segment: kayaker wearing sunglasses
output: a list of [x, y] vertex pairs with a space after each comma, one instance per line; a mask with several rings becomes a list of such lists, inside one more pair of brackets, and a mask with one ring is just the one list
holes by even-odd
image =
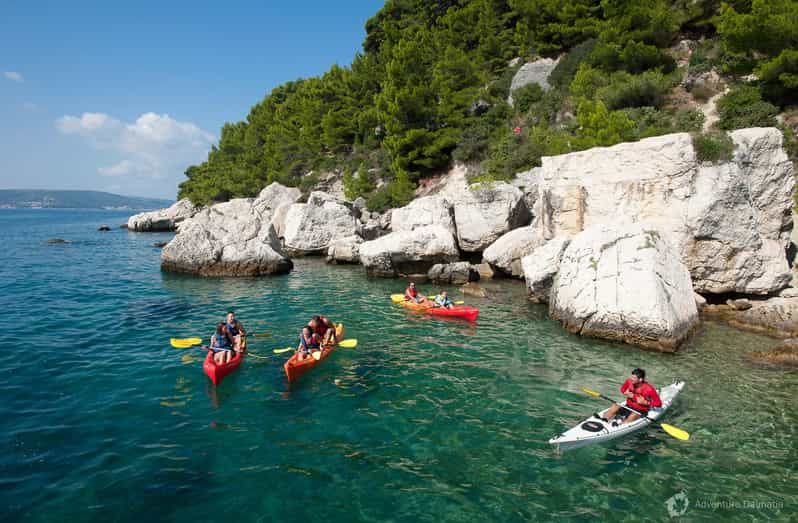
[[[623, 419], [622, 424], [626, 424], [634, 421], [640, 418], [639, 414], [629, 409], [633, 409], [645, 416], [651, 407], [662, 407], [662, 402], [655, 388], [645, 381], [645, 370], [637, 368], [632, 371], [631, 377], [624, 382], [620, 389], [621, 393], [627, 397], [626, 404], [629, 408], [623, 406], [618, 404], [614, 405], [608, 409], [603, 418], [599, 417], [598, 414], [594, 414], [595, 417], [606, 422], [613, 419], [616, 415], [620, 415]], [[613, 422], [614, 427], [618, 422]]]

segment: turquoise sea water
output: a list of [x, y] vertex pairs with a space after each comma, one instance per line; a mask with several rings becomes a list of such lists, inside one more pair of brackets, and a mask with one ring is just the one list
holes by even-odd
[[[466, 300], [482, 310], [477, 324], [418, 316], [392, 304], [387, 295], [403, 290], [403, 281], [365, 279], [362, 267], [328, 266], [318, 259], [297, 260], [291, 275], [256, 279], [204, 279], [160, 273], [157, 242], [170, 234], [134, 234], [116, 227], [128, 214], [102, 211], [0, 210], [0, 235], [6, 256], [0, 267], [0, 310], [6, 329], [0, 413], [0, 521], [211, 521], [518, 521], [669, 520], [668, 500], [678, 494], [672, 509], [686, 521], [792, 521], [798, 513], [798, 398], [798, 372], [748, 365], [741, 354], [773, 345], [776, 341], [708, 322], [678, 355], [666, 355], [570, 335], [547, 317], [546, 307], [527, 303], [520, 282], [488, 283], [492, 298]], [[665, 420], [692, 433], [690, 442], [677, 442], [656, 427], [614, 443], [558, 454], [546, 441], [605, 405], [579, 392], [585, 386], [618, 397], [617, 388], [635, 366], [643, 366], [656, 386], [682, 378], [688, 384]], [[249, 358], [216, 389], [201, 371], [203, 351], [172, 349], [169, 337], [210, 336], [212, 324], [233, 308], [250, 332], [269, 332], [270, 337], [250, 337], [250, 350], [266, 359]], [[288, 386], [281, 367], [286, 355], [273, 355], [271, 349], [293, 344], [299, 327], [317, 310], [346, 325], [346, 337], [360, 340], [356, 349], [341, 349], [295, 384]], [[48, 245], [47, 238], [70, 239], [70, 244]], [[111, 225], [112, 232], [97, 232], [101, 224]]]

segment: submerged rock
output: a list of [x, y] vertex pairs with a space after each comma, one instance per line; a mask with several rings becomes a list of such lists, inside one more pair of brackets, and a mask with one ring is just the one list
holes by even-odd
[[96, 230], [101, 231], [109, 231], [111, 230], [109, 226], [105, 225], [101, 226]]
[[49, 239], [45, 242], [48, 244], [65, 244], [72, 243], [71, 241], [59, 238], [52, 238], [54, 239]]
[[609, 339], [664, 351], [675, 351], [699, 322], [689, 272], [675, 253], [673, 245], [665, 233], [652, 224], [641, 223], [628, 225], [603, 225], [590, 228], [575, 236], [562, 255], [559, 271], [552, 285], [549, 310], [552, 317], [562, 322], [569, 331], [583, 335]]
[[701, 312], [708, 318], [724, 321], [737, 328], [744, 330], [780, 337], [798, 337], [798, 298], [775, 297], [764, 300], [750, 300], [750, 307], [744, 310], [740, 310], [727, 304], [719, 306], [715, 305], [708, 306]]
[[746, 353], [746, 357], [751, 360], [760, 363], [798, 367], [798, 339], [787, 339], [780, 345], [768, 351], [759, 351]]
[[485, 298], [488, 296], [488, 292], [482, 287], [476, 283], [470, 282], [465, 284], [460, 287], [461, 292], [468, 295], [481, 298]]
[[185, 198], [176, 202], [171, 206], [165, 209], [137, 214], [130, 217], [128, 220], [127, 228], [132, 231], [141, 232], [154, 232], [171, 231], [176, 230], [178, 224], [194, 215], [199, 209], [189, 199]]

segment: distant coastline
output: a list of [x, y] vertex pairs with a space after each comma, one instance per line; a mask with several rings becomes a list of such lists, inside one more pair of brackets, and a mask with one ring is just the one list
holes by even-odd
[[166, 207], [172, 204], [172, 200], [164, 199], [126, 196], [100, 191], [76, 190], [43, 190], [7, 189], [0, 191], [0, 208], [13, 209], [31, 209], [44, 208], [126, 210], [145, 210]]

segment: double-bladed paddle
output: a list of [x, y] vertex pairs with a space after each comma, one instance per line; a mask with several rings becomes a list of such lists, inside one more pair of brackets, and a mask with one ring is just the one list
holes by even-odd
[[[690, 436], [688, 432], [671, 425], [664, 423], [660, 423], [660, 425], [665, 432], [677, 439], [685, 441], [689, 439]], [[598, 392], [586, 388], [582, 388], [582, 391], [591, 396], [603, 399], [611, 402], [636, 413], [643, 418], [653, 421], [641, 412], [626, 405], [622, 405]]]

